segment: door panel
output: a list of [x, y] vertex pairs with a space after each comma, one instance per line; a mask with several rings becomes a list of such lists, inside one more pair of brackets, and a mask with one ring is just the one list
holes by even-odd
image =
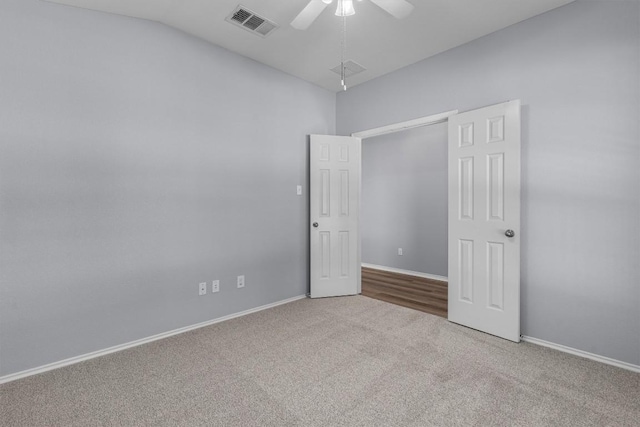
[[346, 295], [354, 295], [360, 292], [359, 208], [360, 204], [360, 139], [353, 137], [311, 135], [310, 142], [310, 212], [311, 290], [311, 298]]
[[459, 180], [458, 184], [459, 212], [459, 216], [460, 220], [473, 220], [474, 200], [473, 202], [474, 194], [474, 181], [473, 165], [474, 161], [473, 157], [468, 157], [459, 159]]
[[[449, 320], [476, 329], [517, 342], [520, 338], [520, 101], [512, 101], [455, 115], [449, 118]], [[513, 238], [505, 235], [506, 230], [514, 230]]]

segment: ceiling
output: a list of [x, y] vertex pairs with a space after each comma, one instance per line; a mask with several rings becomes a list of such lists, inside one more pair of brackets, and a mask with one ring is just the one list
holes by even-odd
[[[329, 70], [340, 64], [340, 39], [342, 20], [334, 15], [336, 1], [324, 10], [315, 22], [305, 31], [295, 30], [289, 24], [310, 0], [46, 0], [51, 2], [158, 21], [333, 91], [341, 90], [339, 75]], [[402, 20], [397, 20], [368, 0], [354, 2], [356, 14], [347, 18], [347, 58], [364, 66], [366, 70], [348, 79], [347, 83], [350, 87], [390, 72], [568, 3], [575, 0], [409, 0], [415, 7], [411, 15]], [[276, 23], [279, 27], [264, 38], [224, 21], [239, 4], [264, 18]]]

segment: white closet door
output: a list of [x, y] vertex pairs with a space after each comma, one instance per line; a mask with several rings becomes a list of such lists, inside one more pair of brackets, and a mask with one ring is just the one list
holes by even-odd
[[361, 143], [359, 138], [351, 137], [318, 135], [310, 135], [310, 222], [311, 282], [310, 289], [312, 298], [358, 294], [360, 287], [360, 245], [359, 226]]
[[520, 340], [520, 117], [520, 101], [509, 102], [454, 115], [449, 118], [449, 235], [448, 239], [449, 263], [448, 317], [450, 321], [517, 342]]

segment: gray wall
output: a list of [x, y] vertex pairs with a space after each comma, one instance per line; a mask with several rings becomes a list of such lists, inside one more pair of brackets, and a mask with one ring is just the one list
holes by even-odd
[[351, 89], [337, 96], [338, 134], [345, 134], [453, 109], [464, 111], [512, 99], [521, 99], [523, 104], [522, 285], [522, 334], [640, 365], [640, 182], [640, 3], [636, 1], [578, 1]]
[[[159, 24], [31, 0], [1, 0], [0, 13], [0, 376], [307, 293], [308, 279], [307, 197], [296, 196], [296, 185], [306, 183], [306, 134], [335, 132], [335, 94]], [[221, 293], [198, 297], [198, 282], [221, 279]], [[235, 289], [235, 275], [246, 274], [246, 288]]]
[[[361, 220], [362, 262], [443, 276], [447, 276], [447, 123], [433, 125], [367, 139], [362, 142], [362, 181]], [[403, 256], [398, 256], [398, 248], [403, 248]]]

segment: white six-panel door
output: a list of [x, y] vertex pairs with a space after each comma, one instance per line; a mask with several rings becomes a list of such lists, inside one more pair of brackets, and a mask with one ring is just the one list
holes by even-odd
[[520, 338], [520, 101], [509, 102], [454, 115], [449, 118], [449, 202], [448, 273], [449, 281], [448, 317], [450, 321], [518, 342]]
[[354, 295], [360, 292], [360, 270], [359, 225], [361, 146], [361, 138], [338, 136], [310, 135], [310, 250], [311, 275], [310, 294], [312, 298], [347, 295]]

